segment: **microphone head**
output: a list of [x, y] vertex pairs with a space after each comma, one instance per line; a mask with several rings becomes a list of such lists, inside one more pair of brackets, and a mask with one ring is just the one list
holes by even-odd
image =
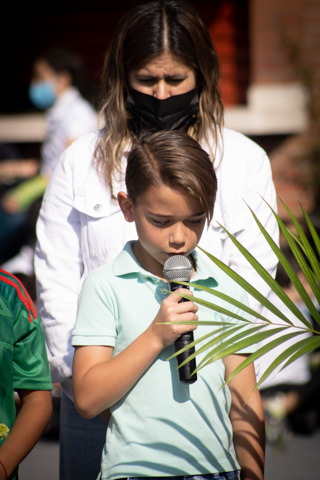
[[168, 282], [173, 281], [178, 281], [189, 282], [191, 278], [193, 269], [190, 260], [186, 257], [182, 255], [175, 255], [170, 257], [165, 261], [163, 271], [164, 277]]

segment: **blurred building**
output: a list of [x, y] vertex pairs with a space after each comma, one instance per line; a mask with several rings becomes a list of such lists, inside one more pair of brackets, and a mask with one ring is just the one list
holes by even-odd
[[[295, 213], [299, 213], [298, 201], [310, 212], [314, 209], [317, 201], [316, 194], [319, 190], [320, 137], [319, 132], [320, 92], [320, 0], [191, 0], [202, 16], [208, 27], [220, 59], [222, 71], [221, 84], [222, 95], [225, 106], [225, 124], [253, 138], [266, 149], [271, 159], [278, 195]], [[87, 97], [98, 105], [99, 77], [105, 52], [116, 25], [125, 11], [142, 1], [130, 0], [93, 0], [89, 2], [81, 0], [56, 0], [46, 9], [19, 7], [19, 17], [9, 5], [6, 11], [8, 20], [15, 18], [6, 37], [2, 60], [4, 74], [3, 87], [0, 91], [0, 142], [12, 143], [25, 150], [35, 149], [45, 134], [42, 116], [32, 108], [27, 95], [31, 64], [35, 56], [52, 45], [65, 45], [79, 51], [85, 59], [87, 72]], [[279, 201], [280, 216], [287, 217]]]

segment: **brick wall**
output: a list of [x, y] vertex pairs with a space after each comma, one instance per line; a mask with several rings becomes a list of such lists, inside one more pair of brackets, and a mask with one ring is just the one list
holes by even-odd
[[[311, 162], [310, 155], [317, 143], [320, 133], [320, 55], [319, 51], [320, 43], [320, 0], [250, 0], [250, 42], [251, 64], [251, 84], [268, 84], [287, 83], [296, 81], [304, 84], [309, 93], [309, 118], [309, 125], [306, 131], [289, 137], [269, 153], [278, 196], [290, 207], [295, 215], [301, 217], [300, 202], [308, 212], [313, 211], [316, 205], [317, 197], [320, 186], [314, 182], [316, 163]], [[283, 219], [288, 220], [288, 215], [279, 200], [279, 213]]]
[[320, 40], [320, 0], [250, 0], [250, 36], [251, 76], [251, 83], [264, 83], [285, 82], [300, 79], [289, 61], [288, 52], [288, 43], [295, 48], [301, 66], [314, 69], [318, 79], [320, 79], [320, 56], [319, 52]]
[[[206, 21], [209, 31], [219, 58], [221, 67], [221, 79], [220, 83], [223, 102], [225, 106], [232, 105], [246, 104], [246, 93], [249, 85], [250, 75], [249, 40], [249, 13], [247, 0], [223, 0], [215, 16], [208, 15], [201, 6], [200, 2], [196, 5], [202, 16]], [[208, 7], [207, 10], [211, 9], [212, 13], [212, 7]]]

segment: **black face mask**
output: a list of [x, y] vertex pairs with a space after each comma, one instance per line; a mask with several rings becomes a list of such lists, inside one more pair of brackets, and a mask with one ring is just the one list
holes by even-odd
[[126, 105], [127, 109], [133, 116], [133, 124], [134, 130], [138, 133], [142, 130], [152, 131], [169, 130], [186, 130], [191, 124], [195, 122], [199, 107], [199, 97], [196, 89], [183, 94], [173, 96], [163, 100], [159, 100], [151, 95], [147, 95], [130, 88]]

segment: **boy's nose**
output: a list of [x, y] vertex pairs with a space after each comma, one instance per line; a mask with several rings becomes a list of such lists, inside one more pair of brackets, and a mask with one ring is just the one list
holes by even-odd
[[170, 233], [170, 243], [180, 245], [185, 243], [185, 231], [182, 225], [177, 225], [173, 227]]

